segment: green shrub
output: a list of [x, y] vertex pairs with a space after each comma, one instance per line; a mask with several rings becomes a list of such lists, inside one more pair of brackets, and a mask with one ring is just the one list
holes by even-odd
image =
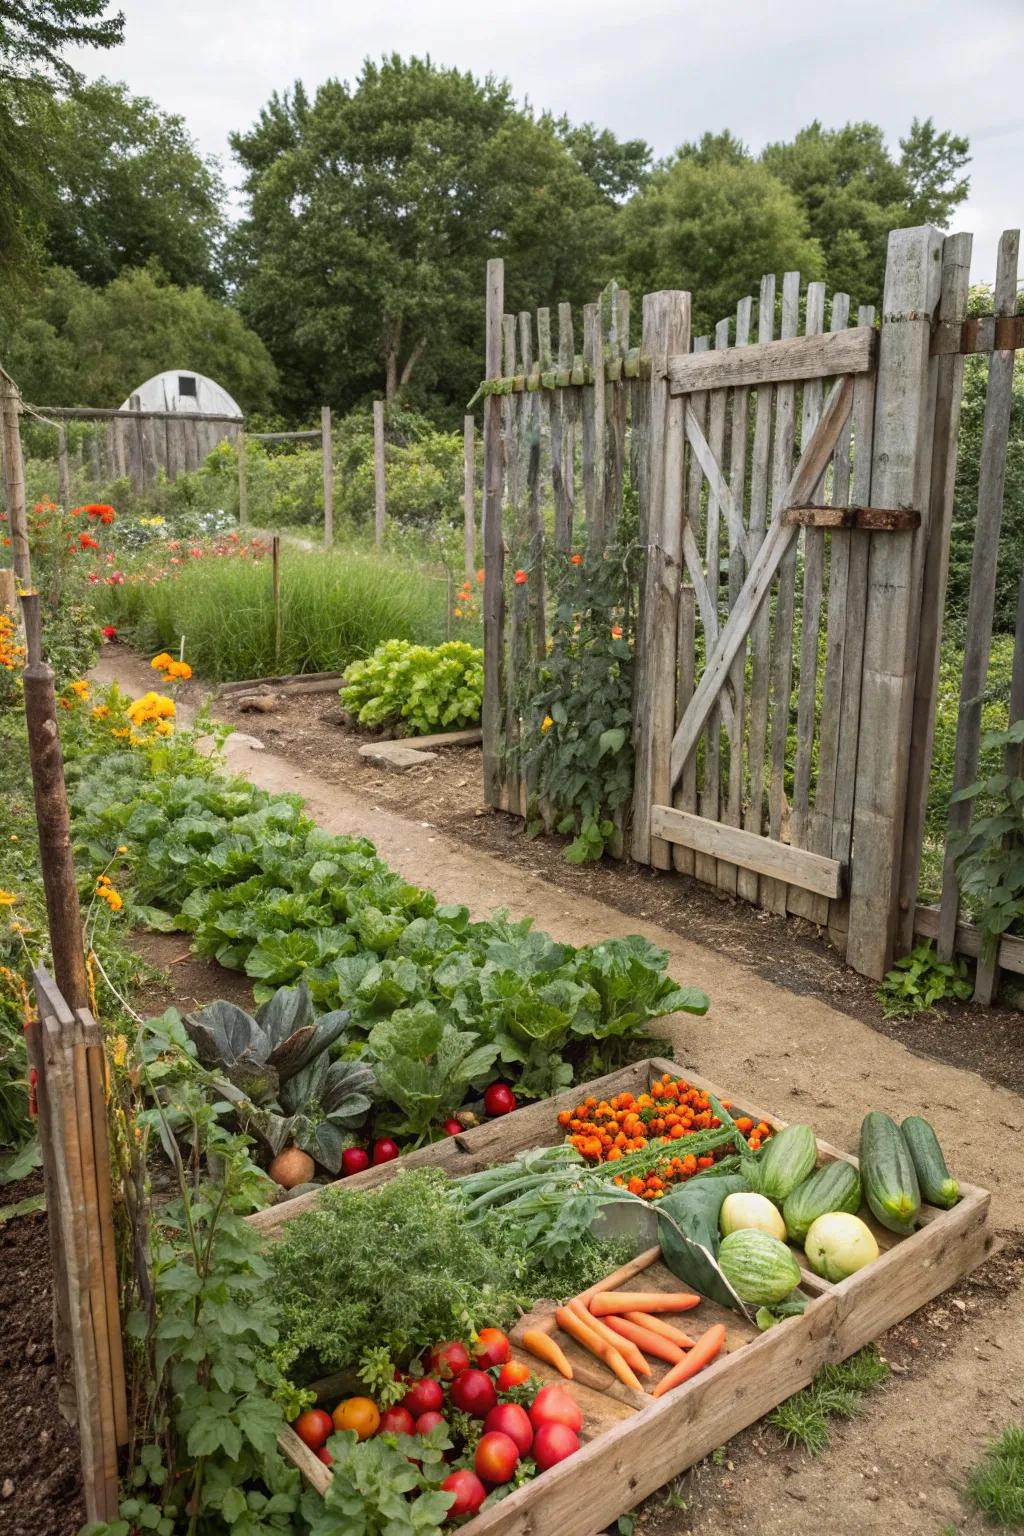
[[483, 689], [483, 652], [465, 642], [452, 641], [433, 648], [400, 640], [390, 640], [377, 647], [367, 659], [353, 663], [346, 672], [342, 701], [359, 723], [370, 727], [403, 723], [407, 734], [423, 735], [442, 728], [458, 728], [476, 723], [480, 718]]

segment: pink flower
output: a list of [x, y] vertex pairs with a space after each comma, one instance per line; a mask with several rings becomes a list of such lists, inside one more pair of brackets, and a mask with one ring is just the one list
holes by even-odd
[[106, 580], [106, 584], [113, 586], [124, 584], [125, 580], [124, 574], [119, 571], [114, 571]]

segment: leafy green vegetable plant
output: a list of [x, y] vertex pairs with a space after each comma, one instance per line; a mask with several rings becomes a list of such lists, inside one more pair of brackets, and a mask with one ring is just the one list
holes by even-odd
[[922, 941], [906, 956], [902, 957], [887, 974], [876, 994], [887, 1018], [927, 1011], [941, 1001], [949, 999], [963, 1001], [971, 998], [972, 990], [963, 960], [958, 958], [949, 963], [940, 962], [930, 941]]
[[953, 794], [952, 801], [973, 803], [974, 813], [969, 828], [949, 838], [961, 893], [983, 935], [983, 955], [993, 957], [1001, 937], [1024, 914], [1024, 777], [1012, 771], [1012, 765], [1020, 761], [1020, 747], [1024, 739], [1024, 718], [1005, 731], [984, 733], [981, 744], [982, 752], [999, 751], [1005, 759], [1003, 768]]
[[365, 660], [354, 662], [347, 669], [341, 695], [344, 706], [362, 726], [402, 726], [404, 734], [419, 735], [476, 724], [480, 718], [483, 689], [483, 651], [462, 641], [451, 641], [435, 647], [416, 645], [395, 638], [380, 645]]
[[453, 1442], [441, 1427], [414, 1438], [403, 1434], [378, 1436], [361, 1443], [353, 1432], [332, 1436], [326, 1446], [332, 1458], [332, 1480], [324, 1496], [311, 1489], [303, 1501], [303, 1512], [309, 1523], [309, 1536], [373, 1536], [442, 1536], [442, 1528], [455, 1496], [439, 1488], [448, 1471], [443, 1455]]

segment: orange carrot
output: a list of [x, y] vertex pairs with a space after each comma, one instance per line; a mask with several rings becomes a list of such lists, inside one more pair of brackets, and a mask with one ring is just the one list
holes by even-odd
[[623, 1358], [619, 1350], [610, 1345], [575, 1313], [566, 1307], [557, 1309], [555, 1315], [558, 1324], [588, 1350], [607, 1365], [622, 1383], [638, 1393], [643, 1394], [641, 1383]]
[[700, 1299], [698, 1295], [682, 1292], [667, 1293], [655, 1292], [608, 1292], [599, 1292], [592, 1297], [589, 1304], [590, 1310], [595, 1316], [602, 1317], [612, 1314], [623, 1314], [629, 1311], [675, 1313], [689, 1310], [699, 1305]]
[[692, 1348], [695, 1342], [693, 1338], [654, 1314], [637, 1312], [628, 1312], [622, 1315], [625, 1319], [673, 1343], [683, 1350]]
[[629, 1336], [613, 1331], [614, 1319], [611, 1326], [592, 1316], [579, 1300], [572, 1300], [567, 1305], [583, 1322], [620, 1353], [634, 1372], [640, 1376], [652, 1376], [651, 1366], [634, 1342], [630, 1341]]
[[672, 1367], [653, 1390], [652, 1397], [660, 1397], [687, 1380], [713, 1361], [721, 1350], [725, 1341], [726, 1331], [724, 1325], [716, 1324], [709, 1328], [697, 1341], [683, 1359]]
[[609, 1329], [653, 1356], [673, 1364], [677, 1363], [684, 1358], [684, 1351], [679, 1346], [655, 1333], [620, 1316], [609, 1316], [608, 1323]]
[[573, 1379], [572, 1367], [557, 1342], [544, 1332], [535, 1329], [525, 1331], [522, 1335], [522, 1346], [539, 1359], [553, 1366], [564, 1378]]

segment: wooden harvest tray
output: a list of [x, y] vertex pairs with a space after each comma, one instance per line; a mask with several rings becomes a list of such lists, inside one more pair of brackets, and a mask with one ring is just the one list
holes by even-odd
[[[560, 1331], [557, 1339], [575, 1369], [569, 1387], [585, 1415], [584, 1444], [577, 1454], [522, 1487], [462, 1527], [473, 1536], [592, 1536], [663, 1484], [710, 1453], [811, 1381], [821, 1366], [843, 1360], [954, 1283], [986, 1257], [995, 1241], [987, 1226], [989, 1193], [961, 1182], [962, 1199], [949, 1212], [922, 1205], [919, 1230], [900, 1238], [867, 1219], [879, 1242], [880, 1258], [837, 1286], [808, 1272], [800, 1249], [794, 1249], [802, 1274], [801, 1290], [810, 1300], [805, 1312], [764, 1332], [707, 1298], [677, 1322], [695, 1338], [717, 1321], [727, 1325], [726, 1349], [710, 1366], [662, 1398], [644, 1401], [614, 1380], [605, 1367]], [[650, 1058], [343, 1182], [348, 1189], [384, 1183], [404, 1167], [434, 1165], [456, 1175], [505, 1161], [530, 1148], [562, 1140], [556, 1114], [590, 1095], [604, 1099], [625, 1091], [640, 1094], [666, 1070], [721, 1098], [743, 1103], [745, 1112], [779, 1129], [787, 1122], [666, 1059]], [[680, 1284], [651, 1249], [602, 1282], [601, 1289], [679, 1290]], [[280, 1438], [282, 1453], [323, 1493], [332, 1474], [288, 1428]], [[540, 1302], [512, 1331], [514, 1354], [545, 1380], [563, 1381], [552, 1369], [523, 1351], [518, 1343], [524, 1325], [554, 1329], [553, 1303]], [[250, 1223], [273, 1238], [289, 1218], [319, 1201], [317, 1191], [249, 1217]], [[819, 1163], [857, 1159], [818, 1139]], [[669, 1367], [652, 1360], [652, 1386]]]

